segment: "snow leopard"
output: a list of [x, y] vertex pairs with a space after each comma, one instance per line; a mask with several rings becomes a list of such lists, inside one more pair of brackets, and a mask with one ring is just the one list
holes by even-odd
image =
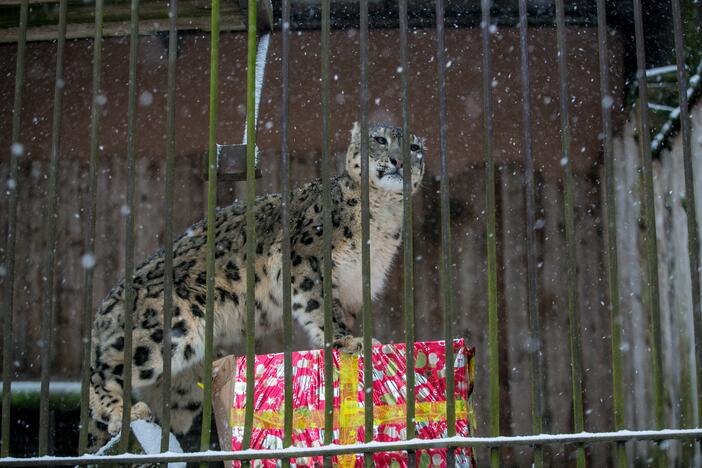
[[[108, 293], [97, 310], [92, 329], [90, 395], [90, 446], [93, 451], [121, 430], [124, 377], [132, 378], [134, 404], [131, 409], [131, 419], [160, 419], [161, 397], [164, 284], [164, 253], [162, 249], [136, 268], [134, 279], [132, 376], [124, 376], [124, 339], [125, 291], [124, 280]], [[207, 221], [202, 220], [173, 242], [174, 280], [171, 332], [172, 348], [172, 386], [171, 423], [174, 434], [186, 434], [202, 409], [203, 392], [197, 384], [203, 380], [206, 291], [206, 251]], [[417, 192], [425, 172], [425, 139], [412, 134], [405, 137], [401, 128], [383, 124], [370, 124], [368, 138], [369, 170], [369, 220], [372, 299], [382, 291], [393, 260], [402, 242], [403, 208], [403, 164], [410, 164], [412, 194]], [[355, 122], [346, 154], [345, 171], [331, 180], [332, 226], [332, 294], [334, 346], [346, 352], [361, 352], [363, 339], [350, 334], [362, 306], [361, 225], [361, 127]], [[314, 347], [324, 346], [323, 279], [323, 185], [320, 179], [291, 192], [289, 208], [290, 223], [292, 315], [305, 331]], [[246, 260], [245, 203], [236, 202], [217, 210], [215, 223], [214, 346], [231, 346], [245, 341]], [[256, 224], [255, 292], [256, 336], [265, 336], [282, 323], [282, 251], [281, 194], [271, 194], [257, 198], [253, 207]], [[408, 145], [410, 161], [403, 161], [403, 143]]]

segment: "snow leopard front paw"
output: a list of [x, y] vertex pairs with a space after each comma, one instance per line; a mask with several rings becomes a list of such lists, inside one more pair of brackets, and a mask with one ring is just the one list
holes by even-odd
[[139, 401], [134, 404], [131, 408], [131, 421], [140, 420], [144, 420], [148, 422], [153, 422], [154, 418], [153, 414], [149, 407], [146, 403]]
[[[144, 420], [148, 422], [153, 422], [154, 418], [153, 414], [147, 404], [143, 402], [137, 402], [130, 408], [131, 421], [140, 420]], [[122, 408], [120, 404], [119, 407], [115, 407], [113, 414], [108, 424], [108, 431], [112, 436], [120, 433], [122, 426]]]
[[[350, 354], [361, 354], [363, 351], [363, 337], [355, 337], [348, 335], [343, 337], [339, 338], [334, 341], [334, 347], [343, 353]], [[381, 343], [377, 340], [372, 337], [372, 345], [378, 345]]]

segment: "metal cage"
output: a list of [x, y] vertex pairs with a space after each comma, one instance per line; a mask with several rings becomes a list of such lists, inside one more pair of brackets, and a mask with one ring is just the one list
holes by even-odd
[[[572, 394], [572, 434], [542, 434], [542, 369], [535, 238], [537, 185], [535, 181], [529, 59], [529, 20], [526, 0], [518, 1], [519, 56], [521, 74], [525, 200], [529, 337], [536, 347], [529, 357], [532, 436], [501, 436], [498, 331], [499, 323], [493, 105], [490, 26], [496, 9], [490, 0], [481, 0], [480, 15], [482, 46], [484, 164], [487, 270], [486, 302], [488, 311], [489, 431], [478, 437], [456, 437], [455, 428], [452, 346], [447, 346], [447, 438], [434, 440], [414, 439], [414, 393], [407, 394], [407, 440], [395, 443], [365, 443], [348, 447], [332, 445], [332, 407], [326, 406], [325, 447], [261, 451], [209, 452], [212, 382], [206, 378], [200, 453], [149, 455], [116, 455], [100, 457], [84, 455], [87, 444], [90, 335], [93, 311], [93, 268], [85, 268], [83, 295], [83, 356], [80, 412], [79, 457], [9, 458], [12, 378], [14, 261], [16, 257], [17, 189], [8, 186], [7, 236], [4, 249], [2, 451], [0, 466], [137, 463], [182, 461], [199, 462], [277, 458], [287, 467], [294, 456], [324, 455], [328, 464], [332, 455], [384, 451], [413, 451], [429, 447], [486, 447], [492, 467], [500, 465], [500, 447], [523, 445], [533, 447], [534, 466], [544, 466], [543, 447], [550, 444], [574, 444], [576, 466], [586, 466], [586, 444], [609, 443], [616, 445], [615, 465], [629, 466], [625, 445], [635, 441], [702, 440], [702, 428], [665, 429], [663, 398], [657, 252], [651, 146], [641, 145], [646, 270], [655, 415], [655, 428], [626, 432], [623, 408], [620, 303], [613, 161], [613, 125], [609, 83], [607, 14], [605, 0], [597, 0], [596, 9], [600, 87], [602, 99], [604, 185], [607, 278], [611, 329], [611, 392], [613, 407], [612, 432], [585, 432], [580, 313], [577, 305], [576, 222], [574, 213], [571, 134], [573, 125], [569, 116], [569, 71], [566, 61], [566, 24], [563, 0], [555, 0], [555, 19], [558, 55], [564, 220], [567, 263], [567, 294]], [[441, 252], [440, 281], [445, 338], [450, 344], [459, 315], [452, 302], [452, 269], [446, 106], [445, 0], [435, 1], [436, 67], [439, 122]], [[699, 238], [694, 203], [691, 134], [680, 0], [671, 0], [677, 67], [680, 127], [683, 142], [688, 231], [698, 385], [702, 380], [702, 304], [700, 300]], [[207, 193], [207, 271], [205, 376], [212, 374], [214, 293], [215, 217], [217, 186], [217, 132], [219, 117], [220, 0], [212, 0], [210, 21], [209, 130]], [[290, 156], [288, 149], [291, 24], [291, 0], [282, 0], [280, 31], [282, 42], [282, 100], [280, 104], [280, 141], [283, 237], [283, 309], [285, 376], [292, 375], [292, 333], [289, 224]], [[170, 355], [170, 326], [172, 313], [175, 140], [175, 98], [178, 45], [178, 1], [170, 0], [168, 14], [168, 73], [164, 237], [165, 254], [164, 357]], [[59, 0], [55, 79], [47, 210], [44, 214], [48, 236], [42, 286], [49, 292], [55, 280], [58, 173], [60, 166], [64, 50], [66, 45], [68, 0]], [[139, 0], [131, 0], [128, 121], [125, 271], [126, 304], [133, 298], [135, 223], [135, 153], [137, 46], [140, 31]], [[322, 173], [324, 184], [324, 298], [331, 298], [331, 156], [329, 146], [331, 0], [321, 0], [321, 33]], [[90, 141], [90, 166], [87, 216], [84, 224], [85, 252], [95, 252], [97, 183], [100, 169], [100, 107], [104, 0], [95, 0]], [[248, 36], [247, 94], [246, 205], [252, 207], [256, 193], [255, 132], [255, 77], [260, 3], [248, 0], [246, 29]], [[362, 139], [362, 204], [363, 326], [365, 375], [371, 375], [370, 353], [373, 325], [370, 276], [368, 172], [368, 140]], [[403, 282], [402, 306], [407, 350], [414, 344], [413, 210], [409, 177], [404, 178]], [[30, 0], [20, 0], [11, 154], [4, 161], [9, 164], [9, 178], [18, 184], [18, 158], [22, 152], [20, 121]], [[254, 300], [255, 222], [252, 210], [247, 210], [246, 329], [247, 382], [254, 381]], [[397, 1], [400, 41], [402, 126], [406, 135], [411, 126], [409, 84], [411, 65], [408, 60], [408, 0]], [[367, 136], [369, 108], [368, 78], [369, 0], [359, 0], [360, 74], [360, 121], [363, 134]], [[50, 358], [52, 350], [44, 348], [41, 360], [41, 388], [38, 456], [48, 456]], [[639, 109], [647, 109], [647, 85], [641, 0], [633, 0]], [[331, 382], [332, 303], [325, 299], [326, 378]], [[292, 380], [286, 377], [284, 446], [292, 442]], [[46, 294], [42, 304], [42, 342], [51, 343], [52, 297]], [[250, 443], [253, 418], [253, 385], [247, 386], [245, 447]], [[170, 427], [168, 391], [163, 394], [162, 451], [166, 451]], [[373, 439], [373, 407], [371, 394], [365, 393], [365, 440]], [[414, 388], [414, 356], [407, 352], [407, 386]], [[122, 434], [129, 434], [130, 398], [124, 400]], [[648, 112], [639, 111], [640, 135], [649, 135]], [[164, 359], [163, 388], [168, 390], [171, 377], [170, 359]], [[131, 334], [126, 333], [123, 353], [133, 354]], [[664, 463], [664, 449], [655, 450], [657, 462]], [[125, 329], [132, 329], [131, 314], [125, 314]], [[130, 395], [131, 381], [124, 381], [124, 395]], [[130, 375], [131, 359], [125, 359], [125, 374]], [[702, 413], [702, 393], [697, 393], [697, 407]], [[127, 451], [127, 437], [122, 436], [121, 452]], [[328, 385], [327, 406], [333, 402]], [[372, 382], [365, 381], [366, 390], [372, 389]]]

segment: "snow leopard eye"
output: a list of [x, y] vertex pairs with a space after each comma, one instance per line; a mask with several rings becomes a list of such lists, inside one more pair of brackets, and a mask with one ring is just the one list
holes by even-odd
[[374, 137], [374, 139], [378, 144], [383, 145], [387, 145], [387, 139], [381, 136], [378, 136]]

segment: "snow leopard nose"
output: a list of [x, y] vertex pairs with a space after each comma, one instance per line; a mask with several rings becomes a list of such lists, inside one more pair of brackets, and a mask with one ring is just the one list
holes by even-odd
[[390, 162], [398, 169], [402, 169], [403, 165], [403, 162], [401, 158], [390, 156], [392, 157], [389, 157]]

